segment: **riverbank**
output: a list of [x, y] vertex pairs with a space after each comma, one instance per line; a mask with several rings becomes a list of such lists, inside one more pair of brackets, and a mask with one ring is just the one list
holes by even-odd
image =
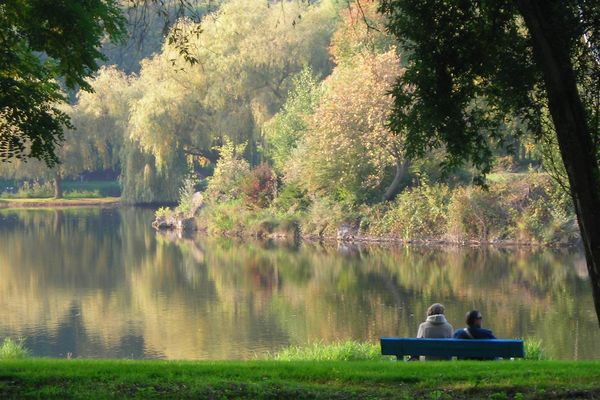
[[157, 211], [153, 226], [159, 230], [172, 229], [182, 231], [203, 231], [220, 236], [294, 240], [299, 239], [314, 241], [335, 240], [345, 242], [387, 242], [432, 245], [564, 246], [573, 245], [580, 241], [577, 223], [568, 198], [547, 175], [535, 173], [520, 174], [504, 174], [494, 180], [487, 189], [473, 186], [450, 186], [443, 184], [430, 184], [426, 182], [404, 189], [394, 201], [369, 204], [345, 203], [328, 196], [309, 196], [303, 192], [284, 187], [275, 195], [267, 196], [271, 201], [257, 203], [251, 195], [241, 193], [236, 197], [215, 196], [210, 190], [194, 193], [190, 192], [183, 196], [178, 207], [174, 209], [162, 208]]
[[0, 209], [15, 208], [45, 208], [68, 207], [109, 207], [118, 206], [122, 203], [120, 197], [102, 197], [98, 198], [72, 198], [66, 199], [44, 198], [20, 198], [0, 199]]
[[0, 362], [0, 399], [43, 398], [162, 398], [263, 399], [287, 398], [304, 399], [400, 399], [417, 398], [440, 399], [515, 399], [600, 398], [600, 361], [562, 361], [444, 362], [412, 363], [388, 361], [332, 362], [231, 361], [184, 362], [160, 361], [26, 359]]

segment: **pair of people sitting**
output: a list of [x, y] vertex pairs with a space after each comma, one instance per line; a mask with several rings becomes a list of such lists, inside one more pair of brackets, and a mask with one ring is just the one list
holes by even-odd
[[[481, 327], [482, 317], [481, 313], [477, 310], [469, 311], [466, 315], [466, 327], [455, 331], [450, 323], [446, 319], [444, 313], [445, 310], [443, 304], [435, 303], [428, 308], [426, 321], [420, 324], [416, 338], [444, 338], [467, 339], [496, 339], [491, 330], [485, 329]], [[448, 357], [440, 357], [428, 356], [421, 358], [427, 360], [448, 360]], [[418, 360], [418, 357], [412, 357], [411, 360]]]
[[445, 310], [443, 304], [435, 303], [430, 306], [427, 311], [427, 317], [425, 322], [420, 324], [416, 338], [446, 338], [467, 339], [496, 339], [491, 330], [485, 329], [481, 327], [482, 319], [481, 313], [477, 310], [469, 311], [466, 315], [466, 327], [455, 331], [450, 323], [446, 319], [444, 314]]

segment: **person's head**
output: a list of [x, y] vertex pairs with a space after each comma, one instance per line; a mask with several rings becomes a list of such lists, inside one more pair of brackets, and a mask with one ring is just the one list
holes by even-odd
[[435, 315], [444, 314], [445, 309], [443, 305], [439, 303], [434, 303], [428, 308], [427, 312], [427, 316]]
[[472, 310], [467, 313], [465, 319], [466, 319], [466, 323], [468, 326], [472, 326], [481, 327], [482, 316], [480, 312], [477, 310]]

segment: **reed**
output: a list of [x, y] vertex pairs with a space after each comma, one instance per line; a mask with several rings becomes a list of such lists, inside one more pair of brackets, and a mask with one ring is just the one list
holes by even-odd
[[24, 345], [22, 340], [14, 340], [7, 336], [0, 347], [0, 359], [19, 359], [26, 358], [30, 356], [30, 352]]
[[348, 340], [326, 344], [328, 343], [318, 342], [312, 343], [306, 346], [290, 346], [283, 349], [276, 353], [272, 358], [281, 361], [341, 361], [388, 360], [392, 358], [381, 355], [381, 347], [377, 344]]

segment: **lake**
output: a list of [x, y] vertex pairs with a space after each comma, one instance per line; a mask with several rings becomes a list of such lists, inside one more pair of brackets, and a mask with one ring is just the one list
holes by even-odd
[[492, 329], [499, 338], [538, 338], [549, 356], [556, 359], [600, 359], [600, 335], [582, 250], [574, 248], [558, 249], [395, 246], [279, 243], [198, 237], [192, 240], [156, 233], [150, 226], [154, 211], [140, 208], [84, 209], [53, 210], [0, 210], [0, 340], [5, 337], [21, 338], [35, 356], [53, 357], [175, 359], [249, 359], [275, 353], [284, 346], [351, 339], [376, 342], [380, 336], [414, 336], [428, 306], [434, 302], [444, 303], [449, 321], [457, 328], [463, 327], [464, 312], [474, 308], [482, 310], [484, 327]]

